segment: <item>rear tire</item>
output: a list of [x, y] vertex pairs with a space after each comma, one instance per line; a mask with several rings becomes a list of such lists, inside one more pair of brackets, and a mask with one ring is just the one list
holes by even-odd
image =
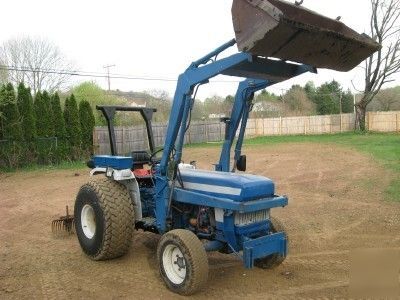
[[96, 178], [81, 187], [76, 199], [74, 210], [74, 217], [78, 239], [82, 249], [92, 260], [104, 260], [116, 258], [125, 254], [129, 249], [131, 242], [134, 225], [134, 211], [132, 202], [129, 194], [125, 186], [115, 181], [105, 178]]
[[[283, 263], [286, 258], [285, 256], [281, 256], [280, 254], [273, 254], [266, 257], [259, 259], [255, 260], [254, 265], [259, 268], [266, 269], [272, 269], [277, 267]], [[282, 222], [277, 219], [273, 217], [271, 217], [271, 229], [272, 233], [282, 232], [286, 234], [287, 244], [289, 244], [289, 238], [284, 226]]]
[[177, 229], [164, 234], [159, 242], [157, 249], [157, 259], [161, 276], [167, 287], [173, 292], [183, 295], [190, 295], [200, 290], [206, 284], [208, 277], [208, 268], [209, 270], [207, 255], [203, 245], [194, 233], [187, 230]]

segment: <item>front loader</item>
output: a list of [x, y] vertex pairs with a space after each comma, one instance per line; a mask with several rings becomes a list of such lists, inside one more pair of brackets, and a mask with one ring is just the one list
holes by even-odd
[[[207, 281], [208, 271], [207, 251], [218, 251], [239, 256], [245, 268], [273, 268], [282, 263], [288, 253], [288, 237], [282, 224], [272, 216], [271, 209], [287, 206], [288, 197], [276, 195], [274, 181], [261, 176], [246, 174], [246, 156], [241, 153], [246, 125], [256, 92], [278, 83], [301, 75], [307, 72], [316, 73], [319, 66], [339, 70], [350, 70], [378, 49], [379, 45], [369, 38], [356, 33], [340, 22], [328, 19], [299, 6], [276, 0], [233, 0], [233, 16], [236, 40], [232, 40], [191, 64], [179, 77], [174, 97], [163, 148], [156, 151], [152, 131], [151, 121], [156, 109], [108, 106], [98, 107], [103, 113], [108, 123], [112, 155], [96, 156], [87, 164], [91, 169], [92, 179], [80, 189], [75, 202], [74, 215], [76, 232], [83, 251], [94, 260], [106, 260], [124, 255], [130, 247], [134, 230], [148, 231], [161, 235], [157, 250], [157, 261], [162, 279], [171, 291], [185, 295], [192, 294], [202, 289]], [[198, 170], [195, 165], [181, 163], [185, 134], [188, 129], [197, 89], [218, 74], [243, 78], [238, 87], [230, 117], [222, 120], [226, 125], [226, 132], [219, 161], [215, 165], [215, 171]], [[112, 120], [118, 111], [137, 111], [144, 117], [148, 135], [148, 149], [119, 154]], [[224, 51], [238, 44], [239, 52], [229, 56], [223, 56]], [[234, 145], [233, 158], [231, 151]]]

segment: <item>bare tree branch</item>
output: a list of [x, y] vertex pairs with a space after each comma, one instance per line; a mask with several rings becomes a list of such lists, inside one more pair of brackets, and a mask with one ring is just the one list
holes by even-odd
[[65, 58], [56, 45], [45, 39], [37, 38], [24, 37], [22, 38], [16, 38], [6, 41], [0, 49], [0, 64], [16, 70], [8, 70], [8, 80], [16, 84], [23, 82], [30, 86], [35, 93], [41, 90], [48, 90], [51, 92], [61, 89], [70, 79], [70, 75], [51, 74], [42, 71], [57, 70], [72, 71], [72, 64]]
[[391, 81], [393, 76], [400, 71], [400, 0], [371, 0], [372, 13], [370, 23], [370, 36], [382, 46], [380, 50], [365, 61], [365, 86], [361, 100], [356, 104], [357, 116], [357, 122], [360, 129], [365, 130], [365, 119], [367, 106], [376, 96], [385, 84]]

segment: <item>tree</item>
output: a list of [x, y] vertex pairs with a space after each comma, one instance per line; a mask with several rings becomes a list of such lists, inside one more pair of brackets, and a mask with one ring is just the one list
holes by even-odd
[[308, 97], [306, 91], [302, 87], [298, 85], [294, 85], [282, 98], [283, 101], [288, 108], [291, 115], [310, 115], [315, 113], [315, 105]]
[[20, 83], [18, 86], [18, 94], [17, 99], [18, 107], [22, 121], [22, 127], [25, 141], [30, 142], [35, 140], [36, 136], [36, 123], [33, 106], [33, 101], [31, 93], [30, 88], [25, 87], [24, 83]]
[[3, 121], [2, 130], [3, 138], [12, 142], [19, 142], [23, 140], [23, 131], [22, 131], [20, 115], [18, 109], [15, 93], [13, 85], [9, 82], [7, 85], [2, 87], [0, 92], [1, 96], [0, 96], [2, 104]]
[[95, 124], [95, 120], [92, 108], [91, 107], [89, 102], [84, 100], [79, 103], [79, 109], [81, 129], [82, 142], [82, 146], [83, 150], [90, 154], [94, 153], [93, 152], [93, 132]]
[[342, 113], [353, 113], [354, 111], [354, 96], [350, 90], [347, 90], [347, 92], [342, 92], [341, 98], [342, 106]]
[[370, 33], [372, 38], [383, 46], [365, 62], [365, 86], [361, 100], [356, 105], [356, 126], [363, 131], [366, 129], [365, 122], [367, 106], [375, 97], [386, 83], [392, 81], [393, 75], [400, 72], [400, 0], [371, 0], [372, 11], [370, 23]]
[[279, 100], [279, 97], [273, 93], [271, 93], [265, 89], [263, 89], [255, 98], [255, 102], [275, 102]]
[[51, 102], [51, 98], [50, 94], [46, 91], [43, 91], [42, 94], [42, 99], [46, 109], [46, 114], [43, 116], [47, 118], [47, 136], [50, 137], [54, 137], [55, 134], [54, 129], [53, 115]]
[[4, 42], [0, 50], [0, 65], [6, 66], [8, 80], [16, 85], [23, 82], [30, 86], [35, 94], [39, 91], [48, 90], [51, 92], [62, 88], [68, 81], [70, 77], [69, 73], [72, 69], [71, 63], [65, 58], [58, 47], [47, 39], [24, 37], [10, 39]]
[[4, 132], [3, 130], [5, 117], [4, 119], [4, 108], [6, 104], [3, 98], [4, 98], [4, 94], [3, 89], [5, 89], [4, 85], [0, 85], [0, 140], [3, 140], [4, 138]]
[[321, 115], [337, 114], [342, 113], [348, 113], [353, 112], [354, 103], [353, 102], [353, 96], [350, 91], [343, 92], [342, 88], [337, 81], [333, 80], [333, 81], [325, 83], [315, 90], [310, 84], [307, 88], [307, 85], [305, 89], [310, 96], [317, 107], [317, 113]]
[[233, 106], [233, 105], [235, 101], [235, 97], [231, 95], [229, 95], [225, 97], [225, 103], [227, 103], [229, 105]]
[[45, 90], [43, 93], [39, 92], [35, 95], [34, 107], [36, 119], [36, 125], [37, 135], [40, 137], [54, 137], [54, 128], [52, 122], [52, 115], [50, 103], [50, 98], [47, 92]]
[[314, 97], [316, 92], [316, 88], [314, 82], [312, 81], [308, 81], [310, 82], [307, 82], [304, 88], [305, 91], [308, 97], [308, 98], [312, 100]]
[[[77, 101], [81, 101], [85, 100], [89, 102], [94, 110], [97, 105], [128, 105], [127, 101], [114, 95], [107, 94], [100, 86], [93, 82], [84, 82], [73, 88], [72, 92]], [[106, 125], [105, 119], [100, 111], [96, 111], [95, 116], [96, 124], [101, 125]], [[116, 124], [120, 124], [120, 117], [121, 119], [120, 113], [116, 115]], [[130, 114], [130, 118], [132, 119], [132, 114]], [[141, 117], [137, 116], [138, 120]]]
[[225, 116], [229, 115], [232, 109], [233, 104], [234, 103], [229, 101], [229, 97], [228, 99], [220, 97], [220, 96], [215, 95], [211, 97], [204, 100], [204, 106], [206, 117], [211, 117], [215, 118], [215, 117], [219, 118], [219, 116], [225, 115]]
[[377, 94], [373, 101], [369, 104], [368, 109], [370, 111], [383, 111], [400, 110], [400, 87], [394, 87], [396, 88], [391, 88], [382, 90]]
[[73, 149], [73, 153], [72, 154], [75, 159], [78, 154], [79, 149], [81, 145], [81, 132], [79, 114], [77, 103], [74, 94], [71, 94], [71, 96], [67, 98], [65, 102], [64, 117], [66, 128], [68, 138], [69, 142]]
[[51, 98], [51, 102], [52, 116], [54, 131], [54, 136], [55, 136], [60, 139], [65, 139], [67, 134], [66, 131], [65, 123], [62, 110], [61, 107], [60, 99], [58, 93], [55, 93]]
[[6, 67], [4, 63], [0, 60], [0, 85], [2, 85], [8, 83], [9, 79], [8, 81], [8, 72]]

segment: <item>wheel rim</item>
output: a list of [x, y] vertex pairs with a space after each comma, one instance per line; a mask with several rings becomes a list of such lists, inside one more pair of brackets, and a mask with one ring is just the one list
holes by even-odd
[[96, 230], [96, 225], [95, 214], [94, 210], [91, 205], [86, 204], [83, 208], [81, 212], [81, 223], [83, 232], [88, 239], [92, 239], [95, 234]]
[[165, 273], [168, 278], [172, 283], [177, 284], [181, 284], [185, 280], [187, 271], [186, 268], [186, 262], [184, 258], [183, 254], [180, 249], [176, 246], [171, 244], [166, 246], [163, 252], [162, 258], [162, 262]]

